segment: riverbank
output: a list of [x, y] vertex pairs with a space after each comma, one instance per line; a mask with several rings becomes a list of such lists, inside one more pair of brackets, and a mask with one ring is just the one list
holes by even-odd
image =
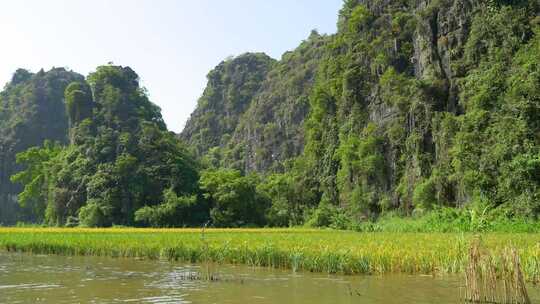
[[[202, 229], [146, 229], [124, 228], [94, 229], [74, 228], [0, 228], [0, 250], [44, 254], [124, 257], [177, 260], [195, 263], [207, 261], [230, 264], [240, 264], [315, 272], [349, 274], [381, 274], [390, 273], [429, 274], [462, 273], [466, 265], [469, 246], [475, 235], [459, 233], [364, 233], [346, 231], [305, 229], [206, 229], [203, 234]], [[481, 235], [482, 246], [496, 257], [507, 247], [515, 247], [519, 251], [525, 276], [530, 281], [537, 281], [540, 277], [540, 234], [513, 234], [492, 233]]]

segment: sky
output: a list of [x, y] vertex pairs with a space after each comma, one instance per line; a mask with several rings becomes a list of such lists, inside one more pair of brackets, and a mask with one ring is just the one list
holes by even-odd
[[112, 62], [116, 65], [129, 66], [137, 72], [152, 101], [161, 107], [164, 119], [169, 129], [180, 133], [205, 88], [207, 73], [225, 58], [248, 52], [264, 52], [278, 60], [284, 52], [293, 49], [315, 29], [322, 33], [332, 34], [336, 31], [337, 14], [343, 0], [84, 0], [9, 0], [0, 2], [0, 87], [10, 80], [16, 68], [25, 68], [33, 72], [54, 67], [65, 67], [84, 75], [94, 71], [97, 66]]

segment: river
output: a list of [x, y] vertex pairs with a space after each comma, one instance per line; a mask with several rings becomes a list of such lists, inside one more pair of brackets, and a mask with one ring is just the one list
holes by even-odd
[[[345, 276], [305, 273], [294, 273], [290, 271], [225, 265], [215, 266], [214, 273], [218, 281], [208, 281], [193, 279], [193, 273], [200, 272], [200, 266], [172, 262], [100, 257], [77, 257], [0, 253], [0, 303], [192, 303], [196, 304], [225, 303], [284, 304], [361, 303], [365, 304], [380, 303], [388, 304], [419, 303], [460, 303], [460, 288], [461, 284], [459, 276], [447, 276], [441, 277], [397, 275], [375, 276]], [[540, 294], [534, 288], [531, 295], [534, 303], [540, 303]]]

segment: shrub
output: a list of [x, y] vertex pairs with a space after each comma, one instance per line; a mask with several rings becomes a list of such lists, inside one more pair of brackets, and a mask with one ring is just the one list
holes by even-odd
[[173, 189], [169, 189], [164, 191], [164, 202], [155, 206], [146, 206], [141, 208], [135, 212], [135, 221], [144, 223], [153, 227], [180, 227], [188, 225], [190, 222], [190, 212], [192, 208], [197, 202], [197, 196], [177, 196]]
[[101, 206], [100, 207], [96, 201], [91, 201], [80, 209], [79, 213], [80, 225], [88, 227], [110, 227], [112, 224], [105, 214], [106, 214]]
[[413, 203], [415, 207], [421, 210], [429, 210], [436, 204], [437, 200], [437, 196], [435, 184], [432, 179], [427, 179], [416, 186], [413, 193]]

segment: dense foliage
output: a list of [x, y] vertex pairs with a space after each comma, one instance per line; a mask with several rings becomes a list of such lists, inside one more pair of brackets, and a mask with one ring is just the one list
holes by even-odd
[[22, 168], [16, 164], [16, 154], [34, 146], [42, 145], [45, 139], [53, 142], [68, 143], [68, 120], [63, 102], [65, 89], [71, 82], [84, 80], [82, 75], [60, 68], [54, 68], [47, 72], [42, 70], [35, 74], [21, 68], [15, 72], [11, 80], [0, 93], [0, 224], [13, 224], [17, 221], [33, 221], [35, 211], [27, 209], [24, 204], [18, 205], [16, 197], [21, 190], [21, 186], [10, 182], [10, 177]]
[[200, 180], [200, 185], [205, 194], [205, 197], [211, 201], [213, 207], [210, 211], [212, 222], [215, 226], [222, 227], [234, 227], [250, 225], [259, 226], [265, 223], [264, 216], [264, 212], [267, 208], [267, 204], [264, 196], [260, 195], [256, 188], [258, 181], [255, 175], [243, 176], [236, 170], [218, 170], [216, 171], [204, 171]]
[[[71, 144], [63, 149], [46, 144], [41, 148], [33, 148], [19, 155], [17, 161], [27, 168], [12, 177], [13, 182], [24, 183], [24, 191], [19, 194], [19, 202], [23, 205], [32, 204], [43, 213], [34, 215], [35, 220], [42, 220], [51, 225], [75, 225], [79, 223], [88, 226], [134, 225], [136, 219], [151, 225], [174, 225], [194, 223], [204, 219], [205, 212], [190, 204], [192, 196], [197, 194], [198, 169], [195, 161], [173, 133], [166, 130], [159, 108], [149, 101], [143, 89], [139, 87], [137, 74], [132, 69], [116, 66], [101, 66], [84, 81], [72, 83], [66, 89], [66, 103], [69, 115]], [[166, 206], [154, 209], [148, 209], [161, 203]], [[182, 218], [179, 213], [191, 214]], [[171, 219], [164, 223], [162, 218]]]
[[[269, 73], [265, 84], [240, 121], [231, 141], [209, 150], [204, 159], [206, 165], [238, 168], [246, 173], [259, 172], [266, 176], [258, 188], [273, 202], [267, 213], [267, 223], [273, 225], [293, 225], [302, 224], [352, 229], [362, 222], [375, 220], [386, 213], [417, 216], [445, 207], [484, 211], [496, 218], [535, 217], [539, 214], [538, 183], [538, 138], [537, 133], [539, 82], [536, 76], [539, 59], [539, 3], [534, 1], [474, 1], [470, 0], [412, 1], [366, 1], [348, 0], [340, 11], [337, 35], [321, 37], [314, 34], [295, 51], [284, 56]], [[297, 60], [315, 65], [304, 70], [314, 72], [315, 84], [305, 77], [303, 88], [294, 90], [287, 82], [297, 82], [303, 73], [282, 73], [288, 68], [301, 68], [286, 56], [296, 56]], [[302, 153], [284, 153], [283, 145], [290, 145], [293, 136], [301, 139], [291, 146], [302, 148]], [[304, 96], [309, 96], [309, 115], [283, 116], [305, 111]], [[284, 77], [286, 82], [272, 80], [273, 75]], [[302, 93], [287, 95], [291, 90]]]
[[[208, 84], [180, 138], [166, 130], [158, 108], [148, 100], [135, 72], [126, 67], [102, 66], [85, 80], [80, 77], [63, 81], [38, 82], [49, 74], [18, 71], [0, 97], [0, 126], [7, 124], [6, 130], [17, 130], [17, 100], [33, 100], [32, 84], [42, 84], [62, 115], [52, 123], [61, 123], [60, 137], [40, 136], [24, 147], [10, 150], [11, 156], [48, 138], [60, 144], [49, 142], [20, 154], [18, 160], [26, 168], [11, 179], [25, 186], [18, 199], [24, 220], [42, 221], [54, 225], [110, 226], [114, 225], [187, 226], [209, 224], [217, 226], [280, 226], [305, 225], [364, 230], [384, 230], [385, 222], [399, 222], [398, 217], [411, 217], [422, 223], [443, 222], [440, 230], [461, 231], [493, 229], [494, 223], [534, 222], [540, 213], [540, 34], [539, 1], [419, 0], [346, 0], [339, 14], [337, 34], [323, 37], [315, 31], [297, 48], [276, 61], [263, 54], [246, 54], [225, 60], [208, 74]], [[2, 130], [0, 141], [26, 137], [21, 132], [11, 136]], [[11, 176], [16, 170], [1, 168], [1, 176]], [[14, 194], [20, 191], [0, 188], [0, 195]], [[65, 99], [58, 95], [58, 89], [65, 90]], [[15, 187], [5, 181], [1, 187]], [[4, 157], [3, 166], [11, 163]]]
[[540, 143], [536, 135], [538, 84], [535, 70], [539, 60], [536, 18], [539, 7], [532, 2], [509, 5], [484, 4], [474, 1], [446, 1], [432, 2], [415, 16], [406, 2], [393, 1], [395, 5], [380, 6], [380, 11], [353, 4], [342, 9], [341, 28], [330, 56], [323, 67], [312, 100], [312, 110], [307, 129], [309, 137], [305, 156], [312, 165], [309, 169], [318, 178], [319, 190], [323, 196], [354, 217], [362, 216], [372, 218], [395, 208], [403, 214], [423, 213], [437, 206], [473, 208], [477, 205], [511, 216], [537, 216], [540, 204], [536, 197], [535, 151]]

